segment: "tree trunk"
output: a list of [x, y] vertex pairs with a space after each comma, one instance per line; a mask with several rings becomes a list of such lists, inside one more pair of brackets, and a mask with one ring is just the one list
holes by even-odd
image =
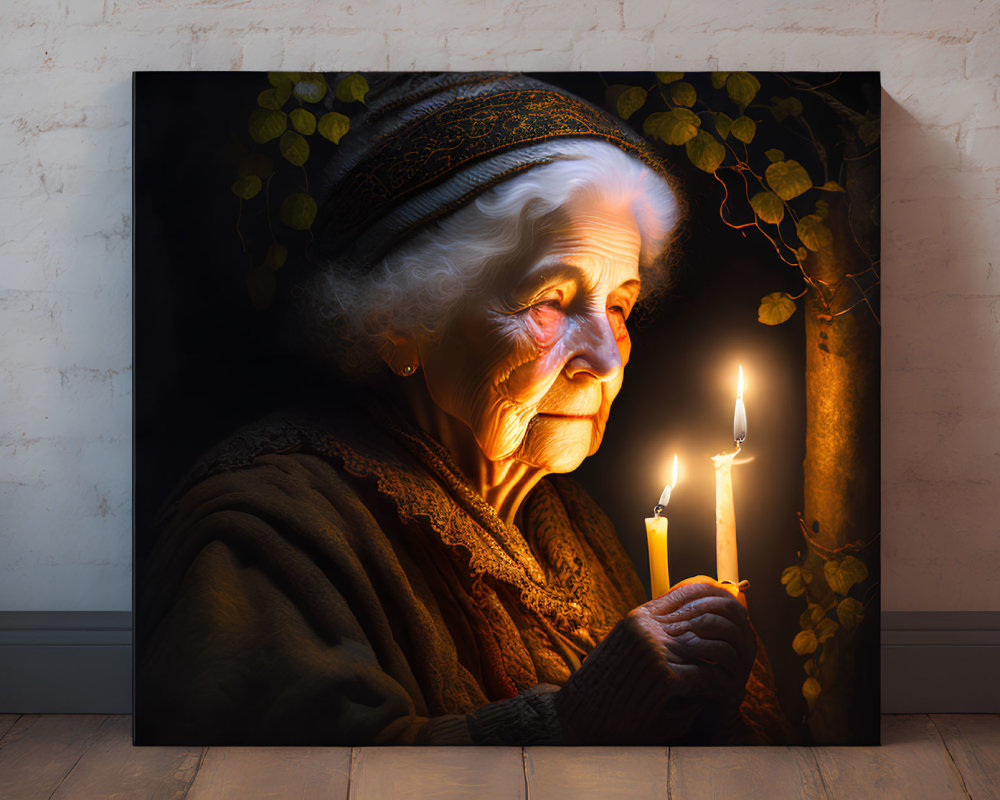
[[[810, 254], [807, 267], [810, 275], [832, 288], [811, 289], [806, 306], [806, 451], [804, 467], [804, 531], [808, 547], [804, 567], [814, 576], [807, 588], [808, 601], [828, 606], [836, 598], [822, 575], [827, 560], [853, 554], [867, 564], [871, 582], [879, 579], [878, 549], [874, 541], [880, 529], [880, 326], [874, 312], [864, 302], [845, 314], [835, 315], [863, 297], [853, 281], [845, 276], [864, 272], [871, 265], [865, 251], [878, 253], [871, 240], [878, 230], [869, 216], [869, 199], [878, 195], [870, 177], [862, 172], [848, 180], [852, 209], [843, 193], [831, 201], [827, 221], [834, 235], [830, 250]], [[807, 724], [816, 744], [843, 744], [878, 741], [879, 709], [879, 678], [878, 661], [879, 603], [869, 603], [861, 626], [851, 632], [842, 628], [824, 644], [816, 678], [823, 689], [811, 706]]]

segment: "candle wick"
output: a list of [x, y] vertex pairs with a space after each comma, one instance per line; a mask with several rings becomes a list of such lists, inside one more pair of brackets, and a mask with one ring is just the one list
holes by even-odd
[[664, 510], [664, 505], [657, 504], [654, 508], [653, 512], [655, 518], [659, 518]]

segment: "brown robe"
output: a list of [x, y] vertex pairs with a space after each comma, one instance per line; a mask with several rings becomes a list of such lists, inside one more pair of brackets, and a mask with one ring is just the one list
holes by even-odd
[[[427, 436], [381, 414], [356, 413], [332, 418], [277, 416], [237, 435], [205, 461], [168, 512], [149, 566], [137, 589], [136, 742], [142, 744], [330, 744], [481, 743], [504, 744], [560, 743], [560, 730], [546, 692], [561, 684], [621, 618], [647, 598], [608, 518], [572, 479], [559, 476], [544, 478], [525, 501], [519, 527], [506, 525], [454, 467], [444, 450]], [[770, 742], [781, 721], [765, 661], [758, 657], [743, 710], [744, 723], [728, 739]]]

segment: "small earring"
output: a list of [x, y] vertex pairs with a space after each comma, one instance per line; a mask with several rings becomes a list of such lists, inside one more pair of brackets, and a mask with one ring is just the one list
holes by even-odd
[[403, 367], [402, 372], [403, 375], [408, 376], [412, 374], [415, 370], [415, 366], [411, 364], [407, 364], [407, 365]]

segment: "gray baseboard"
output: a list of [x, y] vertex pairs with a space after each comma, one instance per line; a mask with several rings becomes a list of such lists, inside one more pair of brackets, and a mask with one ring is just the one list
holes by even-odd
[[[127, 612], [9, 612], [0, 612], [0, 713], [129, 713], [131, 706], [131, 614]], [[1000, 612], [882, 612], [882, 711], [888, 713], [1000, 713]]]
[[22, 612], [2, 611], [0, 615], [0, 713], [131, 713], [131, 612], [50, 612], [38, 611]]
[[1000, 713], [1000, 612], [897, 612], [882, 612], [882, 710], [886, 713]]

